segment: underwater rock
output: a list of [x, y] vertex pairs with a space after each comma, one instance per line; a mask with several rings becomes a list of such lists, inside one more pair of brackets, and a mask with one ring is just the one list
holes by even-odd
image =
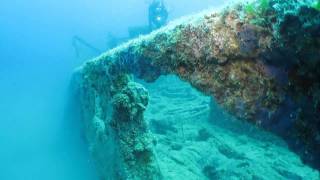
[[203, 128], [199, 130], [198, 133], [197, 140], [200, 141], [207, 141], [211, 136], [211, 134], [204, 128]]
[[209, 178], [207, 179], [214, 180], [212, 179], [217, 179], [216, 173], [217, 174], [215, 167], [211, 166], [212, 165], [208, 165], [203, 168], [203, 173]]
[[[83, 110], [83, 118], [87, 127], [88, 140], [92, 147], [94, 156], [98, 162], [100, 171], [106, 171], [110, 166], [103, 162], [107, 156], [100, 154], [106, 151], [105, 144], [112, 146], [115, 155], [112, 160], [108, 159], [108, 163], [114, 163], [113, 168], [119, 169], [120, 174], [108, 175], [101, 173], [106, 180], [110, 177], [128, 177], [132, 179], [155, 179], [161, 177], [152, 148], [152, 139], [148, 134], [149, 128], [143, 117], [143, 112], [147, 105], [148, 99], [147, 94], [143, 87], [132, 82], [131, 74], [149, 82], [155, 81], [160, 75], [175, 74], [198, 90], [209, 96], [213, 96], [227, 111], [240, 119], [248, 121], [271, 131], [287, 139], [292, 148], [296, 149], [294, 144], [300, 144], [296, 152], [309, 152], [299, 154], [306, 161], [320, 168], [320, 146], [318, 142], [320, 127], [319, 81], [320, 77], [320, 36], [318, 32], [320, 25], [320, 12], [309, 6], [310, 0], [290, 0], [284, 1], [270, 0], [262, 4], [259, 0], [253, 3], [259, 7], [256, 13], [249, 12], [246, 4], [239, 4], [225, 9], [220, 12], [208, 12], [180, 20], [150, 34], [131, 41], [107, 52], [96, 58], [85, 63], [79, 73], [82, 79], [79, 84]], [[94, 129], [91, 121], [95, 117], [104, 121], [106, 131], [110, 132], [111, 139], [106, 142], [96, 141], [93, 134], [97, 133]], [[288, 118], [279, 115], [282, 111], [288, 114], [294, 114], [295, 119], [288, 122]], [[276, 55], [265, 56], [271, 52], [281, 52], [281, 55]], [[280, 78], [283, 74], [288, 76], [284, 79]]]

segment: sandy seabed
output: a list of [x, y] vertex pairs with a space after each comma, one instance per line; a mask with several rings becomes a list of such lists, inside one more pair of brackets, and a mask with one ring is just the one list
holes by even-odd
[[[194, 89], [188, 84], [180, 80], [174, 76], [161, 77], [156, 83], [150, 84], [144, 84], [150, 93], [150, 101], [145, 116], [151, 127], [152, 134], [156, 140], [155, 150], [161, 172], [165, 179], [255, 179], [259, 180], [276, 179], [289, 179], [293, 180], [304, 179], [313, 180], [320, 179], [319, 172], [303, 164], [298, 155], [290, 151], [284, 141], [280, 138], [270, 133], [257, 128], [253, 125], [240, 121], [229, 115], [214, 103], [211, 98], [200, 93]], [[213, 105], [210, 111], [209, 104]]]

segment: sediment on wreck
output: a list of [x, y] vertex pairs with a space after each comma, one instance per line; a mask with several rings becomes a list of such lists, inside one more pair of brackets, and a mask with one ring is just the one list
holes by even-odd
[[[173, 74], [188, 82], [194, 87], [207, 95], [214, 97], [223, 108], [240, 119], [248, 121], [271, 131], [287, 139], [289, 144], [307, 162], [319, 168], [320, 146], [320, 106], [319, 102], [320, 86], [320, 57], [320, 11], [312, 6], [313, 1], [307, 0], [296, 1], [292, 0], [282, 1], [276, 0], [262, 1], [258, 0], [251, 3], [234, 5], [219, 12], [210, 11], [174, 22], [163, 28], [150, 34], [131, 41], [107, 52], [96, 58], [84, 64], [78, 72], [80, 96], [81, 100], [88, 141], [101, 173], [105, 179], [116, 177], [135, 179], [161, 179], [161, 171], [157, 166], [157, 162], [147, 124], [144, 122], [143, 113], [148, 103], [148, 96], [146, 90], [140, 85], [134, 83], [130, 75], [152, 82], [156, 80], [160, 75]], [[113, 168], [117, 173], [113, 174], [108, 172]]]

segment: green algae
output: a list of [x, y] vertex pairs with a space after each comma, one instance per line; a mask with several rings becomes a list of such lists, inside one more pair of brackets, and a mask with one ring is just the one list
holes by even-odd
[[245, 8], [245, 12], [248, 14], [252, 15], [253, 16], [260, 15], [266, 12], [269, 8], [269, 6], [270, 0], [259, 0], [259, 1], [248, 3], [246, 4], [244, 8]]
[[313, 4], [312, 7], [317, 10], [320, 11], [320, 0], [319, 0]]
[[270, 0], [258, 0], [244, 5], [244, 11], [247, 16], [249, 16], [250, 22], [250, 24], [263, 26], [267, 24], [266, 17], [267, 16], [266, 14], [270, 8]]
[[253, 3], [247, 3], [249, 4], [245, 5], [245, 10], [247, 14], [251, 15], [255, 15], [256, 13], [255, 7]]

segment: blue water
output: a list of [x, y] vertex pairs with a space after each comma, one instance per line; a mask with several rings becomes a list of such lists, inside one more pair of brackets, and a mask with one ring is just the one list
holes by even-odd
[[[98, 179], [96, 171], [89, 154], [82, 134], [81, 123], [77, 117], [68, 116], [71, 110], [67, 108], [69, 94], [68, 89], [69, 81], [73, 70], [87, 59], [96, 55], [84, 47], [81, 50], [85, 56], [77, 57], [72, 43], [73, 36], [80, 36], [101, 51], [108, 49], [107, 38], [109, 33], [118, 38], [124, 38], [128, 37], [127, 28], [133, 26], [147, 25], [147, 10], [150, 0], [70, 0], [66, 1], [48, 0], [1, 0], [0, 5], [0, 136], [0, 180], [74, 180]], [[170, 20], [208, 8], [223, 5], [224, 0], [166, 0]]]

